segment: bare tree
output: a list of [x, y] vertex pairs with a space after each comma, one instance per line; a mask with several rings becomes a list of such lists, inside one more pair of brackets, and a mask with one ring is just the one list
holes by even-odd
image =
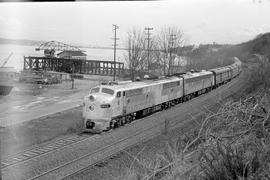
[[125, 59], [129, 68], [131, 77], [131, 79], [134, 79], [135, 72], [145, 70], [145, 69], [147, 66], [147, 54], [145, 51], [145, 40], [143, 32], [144, 31], [134, 28], [130, 31], [129, 31], [126, 44], [127, 50], [127, 54], [125, 55]]
[[153, 39], [151, 49], [151, 72], [156, 74], [159, 75], [164, 75], [164, 70], [162, 70], [164, 66], [164, 61], [166, 61], [166, 59], [164, 59], [164, 53], [159, 43], [159, 40], [157, 34]]
[[[151, 40], [149, 44], [149, 63], [148, 61], [148, 57], [146, 37], [143, 30], [135, 28], [128, 32], [127, 42], [126, 40], [127, 54], [125, 55], [125, 59], [129, 68], [131, 77], [133, 79], [136, 72], [141, 71], [145, 71], [149, 70], [149, 74], [150, 73], [158, 75], [163, 74], [163, 75], [167, 74], [166, 72], [170, 73], [169, 70], [171, 65], [170, 60], [175, 59], [176, 49], [179, 47], [183, 46], [185, 41], [183, 32], [179, 28], [175, 27], [165, 27], [160, 30], [159, 35], [152, 35]], [[150, 68], [147, 70], [148, 64]]]
[[185, 41], [184, 35], [183, 31], [179, 28], [174, 26], [169, 26], [171, 27], [164, 27], [162, 28], [157, 36], [157, 48], [162, 51], [160, 53], [156, 53], [157, 57], [162, 64], [163, 66], [163, 74], [165, 75], [167, 71], [169, 75], [170, 73], [171, 67], [173, 62], [171, 62], [174, 58], [175, 60], [176, 51], [175, 51], [178, 47], [182, 47], [184, 45]]

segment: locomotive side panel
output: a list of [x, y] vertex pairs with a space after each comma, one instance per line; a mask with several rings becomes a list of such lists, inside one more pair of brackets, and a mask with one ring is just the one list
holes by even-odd
[[153, 105], [157, 105], [163, 103], [162, 96], [162, 92], [163, 84], [161, 83], [157, 83], [159, 84], [154, 84], [151, 88], [153, 89], [151, 90], [153, 93]]
[[206, 88], [208, 88], [212, 86], [213, 84], [213, 73], [210, 73], [212, 74], [195, 76], [197, 77], [184, 76], [184, 81], [185, 85], [184, 86], [184, 94], [187, 95], [197, 92]]
[[112, 117], [122, 116], [124, 113], [123, 109], [124, 105], [124, 97], [125, 99], [124, 92], [122, 91], [117, 91], [114, 99], [112, 102], [112, 106], [111, 104], [113, 112], [112, 113]]
[[183, 96], [183, 81], [184, 80], [180, 79], [175, 81], [164, 83], [162, 84], [161, 97], [161, 101], [162, 103], [173, 100], [174, 99], [175, 99], [179, 98]]
[[133, 89], [125, 91], [125, 104], [124, 108], [127, 115], [128, 114], [139, 111], [141, 110], [152, 106], [154, 101], [154, 94], [151, 90], [151, 87], [142, 87], [144, 88]]

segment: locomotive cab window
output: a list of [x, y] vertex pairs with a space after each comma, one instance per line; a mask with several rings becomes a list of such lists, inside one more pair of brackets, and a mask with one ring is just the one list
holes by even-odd
[[99, 87], [98, 87], [91, 89], [90, 93], [98, 93], [99, 91]]
[[119, 92], [117, 92], [116, 97], [119, 97], [117, 98], [121, 97], [121, 91]]
[[114, 90], [107, 88], [102, 88], [102, 93], [109, 94], [110, 95], [114, 95]]

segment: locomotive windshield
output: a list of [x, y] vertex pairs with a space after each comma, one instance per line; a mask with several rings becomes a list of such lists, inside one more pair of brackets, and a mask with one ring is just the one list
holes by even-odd
[[91, 92], [89, 93], [98, 93], [100, 88], [98, 87], [91, 89]]
[[114, 90], [106, 88], [102, 88], [102, 93], [109, 94], [110, 95], [114, 95]]

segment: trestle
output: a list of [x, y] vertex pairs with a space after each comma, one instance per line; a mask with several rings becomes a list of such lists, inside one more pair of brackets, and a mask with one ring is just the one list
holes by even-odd
[[116, 62], [115, 65], [113, 61], [107, 61], [91, 60], [69, 59], [60, 58], [42, 57], [34, 57], [30, 56], [28, 57], [24, 57], [24, 70], [37, 70], [54, 71], [59, 72], [74, 73], [85, 74], [100, 75], [104, 75], [113, 76], [114, 74], [114, 67], [116, 71], [115, 75], [116, 74], [118, 76], [123, 74], [124, 68], [124, 63], [120, 62]]

